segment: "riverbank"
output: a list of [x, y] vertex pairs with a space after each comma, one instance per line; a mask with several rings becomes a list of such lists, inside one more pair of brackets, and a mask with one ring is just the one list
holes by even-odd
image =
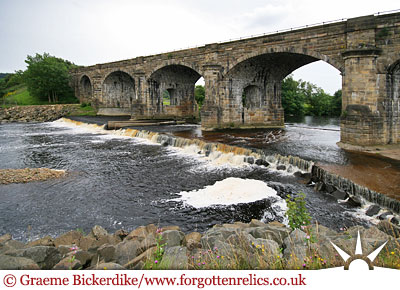
[[56, 105], [43, 105], [21, 106], [17, 106], [6, 108], [0, 108], [0, 124], [15, 122], [46, 122], [53, 121], [66, 116], [73, 115], [95, 115], [95, 113], [90, 106], [82, 107], [78, 104], [58, 104]]
[[379, 255], [372, 263], [376, 266], [400, 269], [400, 229], [386, 221], [382, 221], [376, 226], [367, 229], [359, 226], [353, 227], [338, 232], [317, 224], [293, 230], [278, 222], [265, 223], [253, 219], [251, 222], [216, 225], [203, 233], [195, 232], [183, 233], [178, 226], [168, 226], [160, 228], [153, 224], [139, 227], [128, 233], [122, 229], [110, 234], [100, 226], [93, 227], [90, 233], [85, 234], [80, 230], [71, 231], [55, 238], [48, 236], [26, 243], [13, 240], [10, 234], [0, 236], [0, 270], [8, 270], [21, 269], [26, 270], [49, 269], [61, 270], [78, 269], [105, 270], [144, 269], [197, 269], [201, 270], [214, 269], [319, 269], [344, 266], [345, 262], [338, 254], [332, 245], [331, 241], [344, 250], [352, 256], [355, 248], [358, 232], [360, 233], [364, 253], [370, 253], [387, 241], [387, 243]]
[[20, 183], [24, 183], [36, 181], [44, 181], [50, 179], [59, 178], [65, 176], [65, 170], [58, 170], [46, 168], [26, 168], [24, 169], [0, 169], [0, 184]]
[[338, 142], [337, 145], [341, 148], [345, 150], [375, 155], [382, 156], [396, 160], [400, 161], [400, 144], [374, 145], [376, 146], [359, 146]]

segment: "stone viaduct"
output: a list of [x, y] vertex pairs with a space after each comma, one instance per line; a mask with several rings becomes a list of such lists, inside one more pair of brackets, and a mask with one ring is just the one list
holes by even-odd
[[[131, 115], [132, 119], [199, 118], [198, 108], [194, 98], [194, 87], [197, 80], [203, 76], [205, 83], [205, 102], [200, 111], [202, 128], [207, 129], [235, 127], [235, 128], [284, 127], [284, 114], [281, 102], [281, 81], [289, 74], [298, 68], [321, 59], [336, 68], [342, 74], [342, 91], [341, 142], [350, 144], [361, 145], [400, 143], [399, 97], [400, 93], [400, 12], [390, 14], [372, 15], [272, 34], [221, 43], [214, 43], [199, 47], [160, 54], [79, 68], [71, 71], [72, 83], [77, 97], [83, 102], [90, 102], [99, 110], [99, 114], [114, 115]], [[171, 100], [167, 104], [162, 101], [166, 90]]]

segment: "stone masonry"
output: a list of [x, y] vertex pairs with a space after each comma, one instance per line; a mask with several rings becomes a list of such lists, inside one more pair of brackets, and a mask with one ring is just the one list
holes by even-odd
[[[284, 114], [281, 102], [281, 82], [289, 74], [298, 68], [314, 61], [323, 60], [339, 70], [342, 75], [343, 104], [341, 122], [341, 142], [356, 145], [395, 144], [400, 142], [399, 98], [400, 92], [400, 13], [378, 15], [370, 15], [322, 25], [222, 43], [215, 43], [195, 48], [79, 68], [71, 71], [72, 83], [77, 97], [83, 102], [89, 102], [99, 110], [99, 114], [112, 115], [130, 115], [134, 119], [198, 118], [198, 108], [194, 98], [194, 87], [197, 80], [203, 76], [205, 83], [206, 100], [200, 112], [202, 129], [227, 128], [284, 127]], [[162, 97], [166, 90], [170, 97], [169, 103], [165, 104]]]

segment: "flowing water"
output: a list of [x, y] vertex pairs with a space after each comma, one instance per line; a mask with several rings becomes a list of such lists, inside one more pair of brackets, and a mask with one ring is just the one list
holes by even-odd
[[[369, 219], [363, 216], [357, 211], [337, 202], [327, 195], [316, 192], [302, 183], [292, 172], [276, 170], [273, 166], [267, 168], [243, 162], [243, 157], [237, 158], [228, 154], [211, 154], [207, 157], [197, 152], [199, 148], [194, 145], [183, 148], [164, 147], [152, 142], [149, 133], [146, 139], [121, 136], [101, 129], [97, 126], [84, 126], [65, 121], [57, 121], [49, 123], [27, 124], [6, 124], [0, 126], [0, 168], [46, 167], [65, 170], [69, 173], [64, 178], [23, 184], [0, 185], [0, 234], [11, 233], [16, 238], [24, 240], [46, 235], [56, 236], [69, 230], [80, 228], [87, 232], [97, 223], [111, 232], [121, 228], [128, 230], [151, 223], [162, 225], [178, 225], [185, 231], [203, 231], [214, 224], [238, 221], [248, 222], [252, 218], [285, 222], [284, 213], [286, 206], [283, 198], [288, 194], [303, 192], [307, 194], [307, 206], [313, 218], [332, 228], [370, 223]], [[333, 144], [339, 135], [337, 124], [324, 124], [316, 127], [292, 123], [288, 125], [286, 130], [270, 130], [202, 132], [198, 125], [173, 126], [145, 128], [152, 131], [167, 132], [175, 136], [194, 137], [248, 147], [262, 148], [267, 151], [298, 155], [307, 159], [322, 160], [336, 164], [345, 164], [347, 156]], [[93, 123], [105, 123], [103, 118], [79, 119]]]

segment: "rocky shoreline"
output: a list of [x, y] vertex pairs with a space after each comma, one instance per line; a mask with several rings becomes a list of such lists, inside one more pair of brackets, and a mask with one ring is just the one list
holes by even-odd
[[57, 105], [45, 105], [23, 106], [18, 106], [7, 108], [0, 108], [0, 124], [15, 122], [46, 122], [53, 121], [70, 114], [78, 109], [80, 105], [78, 104], [61, 104]]
[[12, 270], [16, 269], [33, 270], [43, 269], [66, 270], [86, 269], [91, 270], [159, 269], [317, 269], [343, 266], [344, 262], [333, 247], [330, 240], [348, 253], [354, 253], [358, 231], [362, 240], [363, 253], [368, 254], [388, 240], [381, 253], [374, 261], [374, 265], [395, 268], [400, 268], [400, 228], [387, 221], [382, 221], [376, 226], [367, 229], [360, 226], [344, 229], [339, 233], [323, 226], [317, 224], [293, 230], [278, 222], [265, 223], [253, 219], [250, 223], [236, 222], [232, 224], [216, 225], [203, 233], [195, 232], [184, 234], [177, 225], [160, 228], [153, 224], [139, 227], [130, 232], [119, 230], [112, 235], [100, 226], [93, 227], [90, 233], [86, 235], [80, 230], [71, 231], [56, 238], [48, 236], [26, 243], [14, 240], [9, 233], [0, 237], [0, 270]]

